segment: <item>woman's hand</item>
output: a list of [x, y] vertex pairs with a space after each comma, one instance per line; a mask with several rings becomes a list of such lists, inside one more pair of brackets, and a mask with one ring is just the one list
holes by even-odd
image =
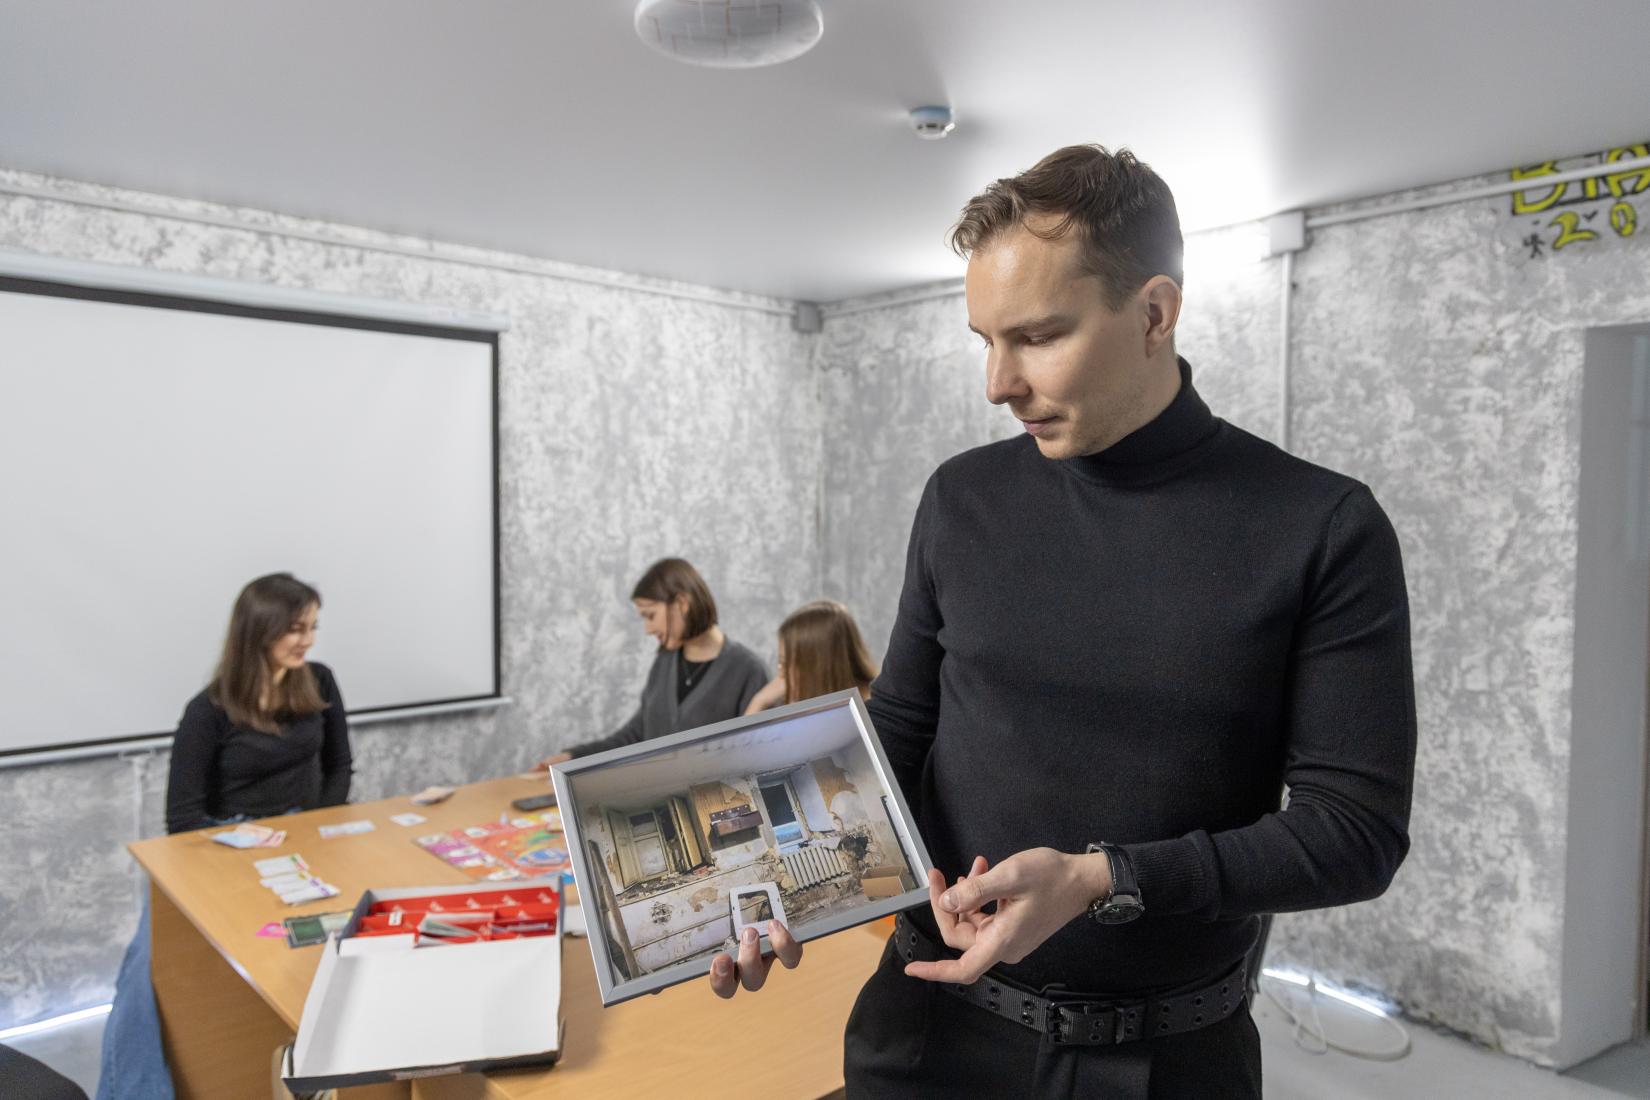
[[769, 708], [783, 704], [786, 700], [787, 688], [783, 669], [776, 676], [761, 688], [752, 698], [745, 711], [745, 715], [752, 715]]
[[548, 771], [551, 766], [569, 761], [574, 758], [570, 752], [561, 752], [548, 757], [535, 764], [531, 771]]
[[[1093, 899], [1107, 895], [1111, 888], [1109, 859], [1102, 853], [1072, 855], [1044, 847], [1016, 853], [992, 869], [983, 857], [976, 857], [969, 873], [948, 889], [942, 872], [929, 870], [931, 909], [945, 944], [963, 953], [959, 959], [908, 963], [905, 974], [928, 981], [971, 984], [998, 962], [1019, 963], [1061, 927], [1084, 912]], [[987, 914], [981, 908], [995, 900], [996, 912]]]
[[741, 937], [737, 962], [724, 952], [713, 957], [710, 972], [711, 989], [717, 996], [725, 999], [733, 997], [741, 985], [753, 992], [763, 987], [775, 957], [788, 969], [794, 969], [800, 962], [803, 951], [802, 944], [793, 938], [784, 924], [776, 919], [766, 923], [773, 954], [763, 956], [759, 952], [759, 936], [755, 926], [746, 926]]

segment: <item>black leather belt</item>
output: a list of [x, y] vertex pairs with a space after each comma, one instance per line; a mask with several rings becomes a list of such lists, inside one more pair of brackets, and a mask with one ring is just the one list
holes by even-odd
[[[1245, 963], [1241, 962], [1231, 971], [1205, 986], [1172, 995], [1133, 1000], [1101, 999], [1052, 987], [1035, 993], [990, 971], [972, 985], [941, 983], [941, 988], [953, 996], [1049, 1037], [1053, 1043], [1086, 1046], [1113, 1045], [1193, 1031], [1229, 1018], [1245, 1004], [1247, 995]], [[902, 914], [896, 920], [895, 947], [906, 962], [954, 959], [958, 954], [937, 944]]]

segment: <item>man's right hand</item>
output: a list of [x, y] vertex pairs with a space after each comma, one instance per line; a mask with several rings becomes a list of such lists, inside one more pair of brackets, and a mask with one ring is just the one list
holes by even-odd
[[570, 752], [561, 752], [546, 758], [534, 765], [532, 771], [548, 771], [551, 766], [561, 763], [569, 761], [574, 758]]
[[711, 989], [717, 996], [725, 999], [733, 997], [741, 985], [753, 992], [763, 987], [775, 957], [788, 969], [794, 969], [800, 962], [803, 951], [802, 944], [793, 938], [784, 924], [776, 919], [766, 925], [774, 954], [764, 956], [759, 953], [759, 936], [754, 926], [747, 926], [742, 933], [737, 962], [724, 952], [713, 957], [710, 973]]

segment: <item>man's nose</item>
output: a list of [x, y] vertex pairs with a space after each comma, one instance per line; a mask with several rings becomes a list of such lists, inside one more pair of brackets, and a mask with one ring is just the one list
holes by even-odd
[[1015, 355], [1009, 350], [994, 349], [987, 356], [987, 398], [993, 404], [1003, 404], [1015, 398], [1025, 396], [1029, 391]]

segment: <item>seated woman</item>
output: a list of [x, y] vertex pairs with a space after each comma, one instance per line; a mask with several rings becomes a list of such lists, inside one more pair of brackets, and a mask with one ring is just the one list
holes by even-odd
[[761, 659], [750, 649], [727, 637], [718, 625], [717, 607], [708, 587], [692, 564], [672, 557], [653, 563], [636, 584], [630, 596], [649, 636], [657, 640], [659, 647], [641, 694], [640, 705], [628, 721], [607, 736], [580, 743], [541, 762], [541, 767], [736, 717], [743, 713], [768, 677]]
[[327, 666], [305, 660], [314, 643], [321, 600], [317, 590], [285, 573], [263, 576], [245, 586], [235, 603], [217, 672], [209, 686], [188, 702], [174, 738], [168, 784], [166, 821], [169, 834], [239, 819], [262, 817], [346, 803], [353, 766], [343, 701], [335, 678]]
[[[314, 642], [321, 597], [315, 589], [283, 573], [259, 577], [244, 588], [235, 602], [217, 671], [209, 686], [187, 704], [174, 738], [168, 783], [166, 823], [168, 833], [344, 803], [349, 793], [352, 759], [342, 696], [330, 669], [305, 659]], [[149, 912], [146, 904], [118, 975], [114, 1003], [104, 1029], [97, 1098], [137, 1096], [168, 1100], [174, 1095], [164, 1054], [151, 977]]]
[[763, 687], [752, 700], [744, 713], [753, 714], [767, 708], [856, 687], [863, 698], [869, 698], [870, 686], [877, 673], [855, 621], [845, 605], [833, 600], [818, 600], [803, 606], [785, 619], [778, 631], [778, 667], [775, 678]]

